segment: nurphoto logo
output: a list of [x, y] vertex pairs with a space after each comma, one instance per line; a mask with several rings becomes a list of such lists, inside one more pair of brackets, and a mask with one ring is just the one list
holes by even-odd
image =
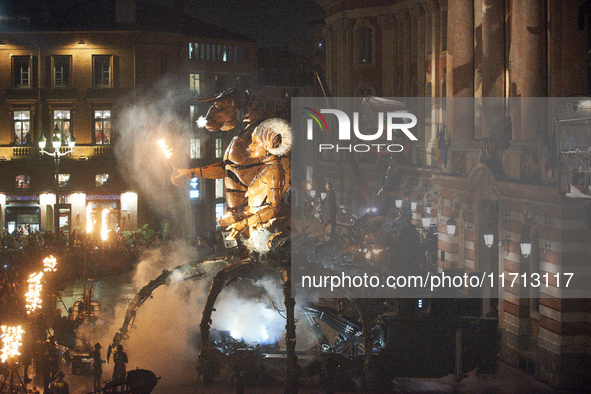
[[[373, 143], [345, 144], [337, 144], [321, 143], [317, 146], [319, 152], [330, 150], [356, 152], [386, 152], [395, 153], [404, 151], [404, 147], [398, 143], [391, 143], [394, 139], [394, 131], [400, 130], [410, 141], [418, 141], [417, 137], [409, 130], [418, 124], [416, 116], [407, 112], [376, 112], [377, 121], [373, 122], [371, 127], [360, 128], [360, 112], [353, 112], [352, 123], [349, 115], [340, 109], [321, 109], [317, 111], [309, 107], [303, 107], [303, 114], [308, 116], [306, 129], [307, 140], [312, 141], [314, 137], [314, 127], [323, 132], [328, 132], [328, 124], [323, 114], [330, 114], [335, 116], [338, 123], [338, 142], [350, 142], [353, 137], [359, 140]], [[384, 130], [386, 143], [378, 143], [377, 140], [384, 141]]]

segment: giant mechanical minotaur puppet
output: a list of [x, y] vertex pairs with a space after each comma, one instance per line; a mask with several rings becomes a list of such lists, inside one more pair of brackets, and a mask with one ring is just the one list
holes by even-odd
[[[270, 117], [265, 111], [264, 105], [247, 92], [234, 89], [230, 89], [210, 98], [198, 101], [212, 104], [205, 118], [205, 128], [210, 131], [228, 131], [236, 128], [240, 120], [245, 123], [245, 127], [232, 140], [226, 149], [221, 162], [216, 163], [202, 167], [187, 169], [179, 169], [171, 177], [172, 182], [177, 185], [192, 178], [224, 179], [226, 194], [227, 212], [220, 221], [221, 227], [227, 227], [244, 219], [246, 214], [252, 213], [252, 209], [247, 207], [248, 199], [245, 192], [267, 165], [264, 157], [254, 157], [249, 149], [255, 129], [264, 121]], [[283, 169], [283, 187], [277, 194], [282, 196], [289, 190], [291, 174], [290, 169], [289, 148], [283, 153], [276, 155], [279, 161], [277, 165]], [[275, 127], [281, 124], [285, 127], [288, 123], [279, 119], [275, 121]], [[241, 225], [237, 224], [234, 228], [236, 233]], [[285, 146], [286, 140], [284, 135], [281, 143]]]
[[266, 115], [262, 104], [256, 101], [249, 93], [232, 89], [203, 101], [213, 103], [206, 116], [205, 127], [211, 131], [235, 129], [240, 118], [247, 126], [231, 141], [225, 151], [222, 162], [198, 168], [176, 170], [171, 179], [175, 185], [192, 178], [224, 179], [228, 211], [220, 221], [220, 225], [231, 231], [227, 238], [233, 240], [240, 236], [248, 240], [250, 249], [260, 253], [259, 257], [245, 253], [234, 257], [228, 256], [226, 266], [215, 274], [204, 308], [200, 324], [201, 346], [197, 369], [204, 382], [210, 382], [215, 375], [216, 365], [215, 357], [209, 349], [209, 332], [216, 299], [224, 287], [235, 278], [256, 278], [279, 272], [283, 280], [284, 300], [286, 308], [286, 335], [287, 371], [286, 388], [288, 392], [295, 390], [297, 377], [297, 366], [295, 354], [295, 320], [294, 315], [295, 301], [291, 296], [290, 243], [289, 206], [282, 203], [282, 198], [290, 188], [291, 171], [290, 167], [291, 131], [290, 123], [284, 119]]

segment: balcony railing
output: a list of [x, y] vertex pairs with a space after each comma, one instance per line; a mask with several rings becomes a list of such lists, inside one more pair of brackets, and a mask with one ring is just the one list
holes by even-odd
[[34, 152], [32, 147], [28, 147], [25, 146], [21, 147], [14, 147], [12, 148], [13, 152], [13, 154], [12, 152], [13, 157], [25, 157], [32, 156]]
[[103, 156], [110, 155], [112, 150], [111, 147], [112, 146], [95, 146], [94, 149], [94, 155], [97, 156]]

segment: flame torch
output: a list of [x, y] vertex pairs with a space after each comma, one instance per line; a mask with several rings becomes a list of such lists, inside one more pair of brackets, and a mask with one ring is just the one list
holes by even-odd
[[92, 203], [88, 203], [86, 210], [86, 233], [90, 234], [91, 233], [92, 233], [95, 222], [93, 215], [92, 208]]
[[101, 235], [101, 239], [104, 241], [108, 239], [108, 217], [110, 210], [111, 209], [106, 208], [102, 210], [102, 216]]
[[55, 272], [56, 270], [57, 262], [56, 258], [51, 255], [43, 260], [44, 268], [44, 272]]
[[25, 331], [19, 326], [6, 326], [1, 326], [2, 334], [2, 340], [3, 346], [0, 355], [0, 360], [4, 363], [9, 359], [20, 355], [20, 348], [22, 345], [22, 335]]
[[14, 393], [13, 376], [16, 371], [16, 362], [15, 358], [21, 355], [20, 348], [22, 345], [22, 335], [24, 334], [24, 330], [19, 326], [7, 326], [3, 325], [1, 328], [3, 345], [0, 354], [0, 359], [4, 364], [7, 360], [10, 362], [9, 369], [9, 377], [4, 380], [0, 385], [0, 390], [4, 391], [4, 384], [8, 381], [8, 389], [10, 393]]
[[43, 275], [43, 271], [38, 273], [34, 273], [30, 275], [27, 281], [28, 285], [28, 291], [25, 295], [27, 304], [26, 303], [27, 315], [39, 308], [41, 308], [42, 299], [41, 298], [41, 294], [42, 288], [41, 279]]
[[170, 158], [172, 155], [172, 149], [166, 144], [165, 139], [160, 139], [159, 141], [158, 139], [158, 144], [162, 150], [173, 172], [176, 172], [177, 169], [174, 167], [170, 160]]

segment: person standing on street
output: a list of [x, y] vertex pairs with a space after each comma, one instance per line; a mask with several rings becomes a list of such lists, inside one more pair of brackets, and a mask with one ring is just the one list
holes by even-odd
[[121, 379], [125, 379], [126, 375], [126, 364], [128, 360], [127, 354], [123, 350], [123, 345], [117, 345], [117, 349], [113, 355], [114, 367], [112, 379], [114, 381]]
[[94, 349], [91, 354], [93, 361], [94, 391], [97, 391], [101, 389], [100, 385], [101, 381], [102, 371], [102, 363], [105, 363], [101, 358], [100, 351], [101, 347], [100, 343], [97, 342], [94, 347]]

